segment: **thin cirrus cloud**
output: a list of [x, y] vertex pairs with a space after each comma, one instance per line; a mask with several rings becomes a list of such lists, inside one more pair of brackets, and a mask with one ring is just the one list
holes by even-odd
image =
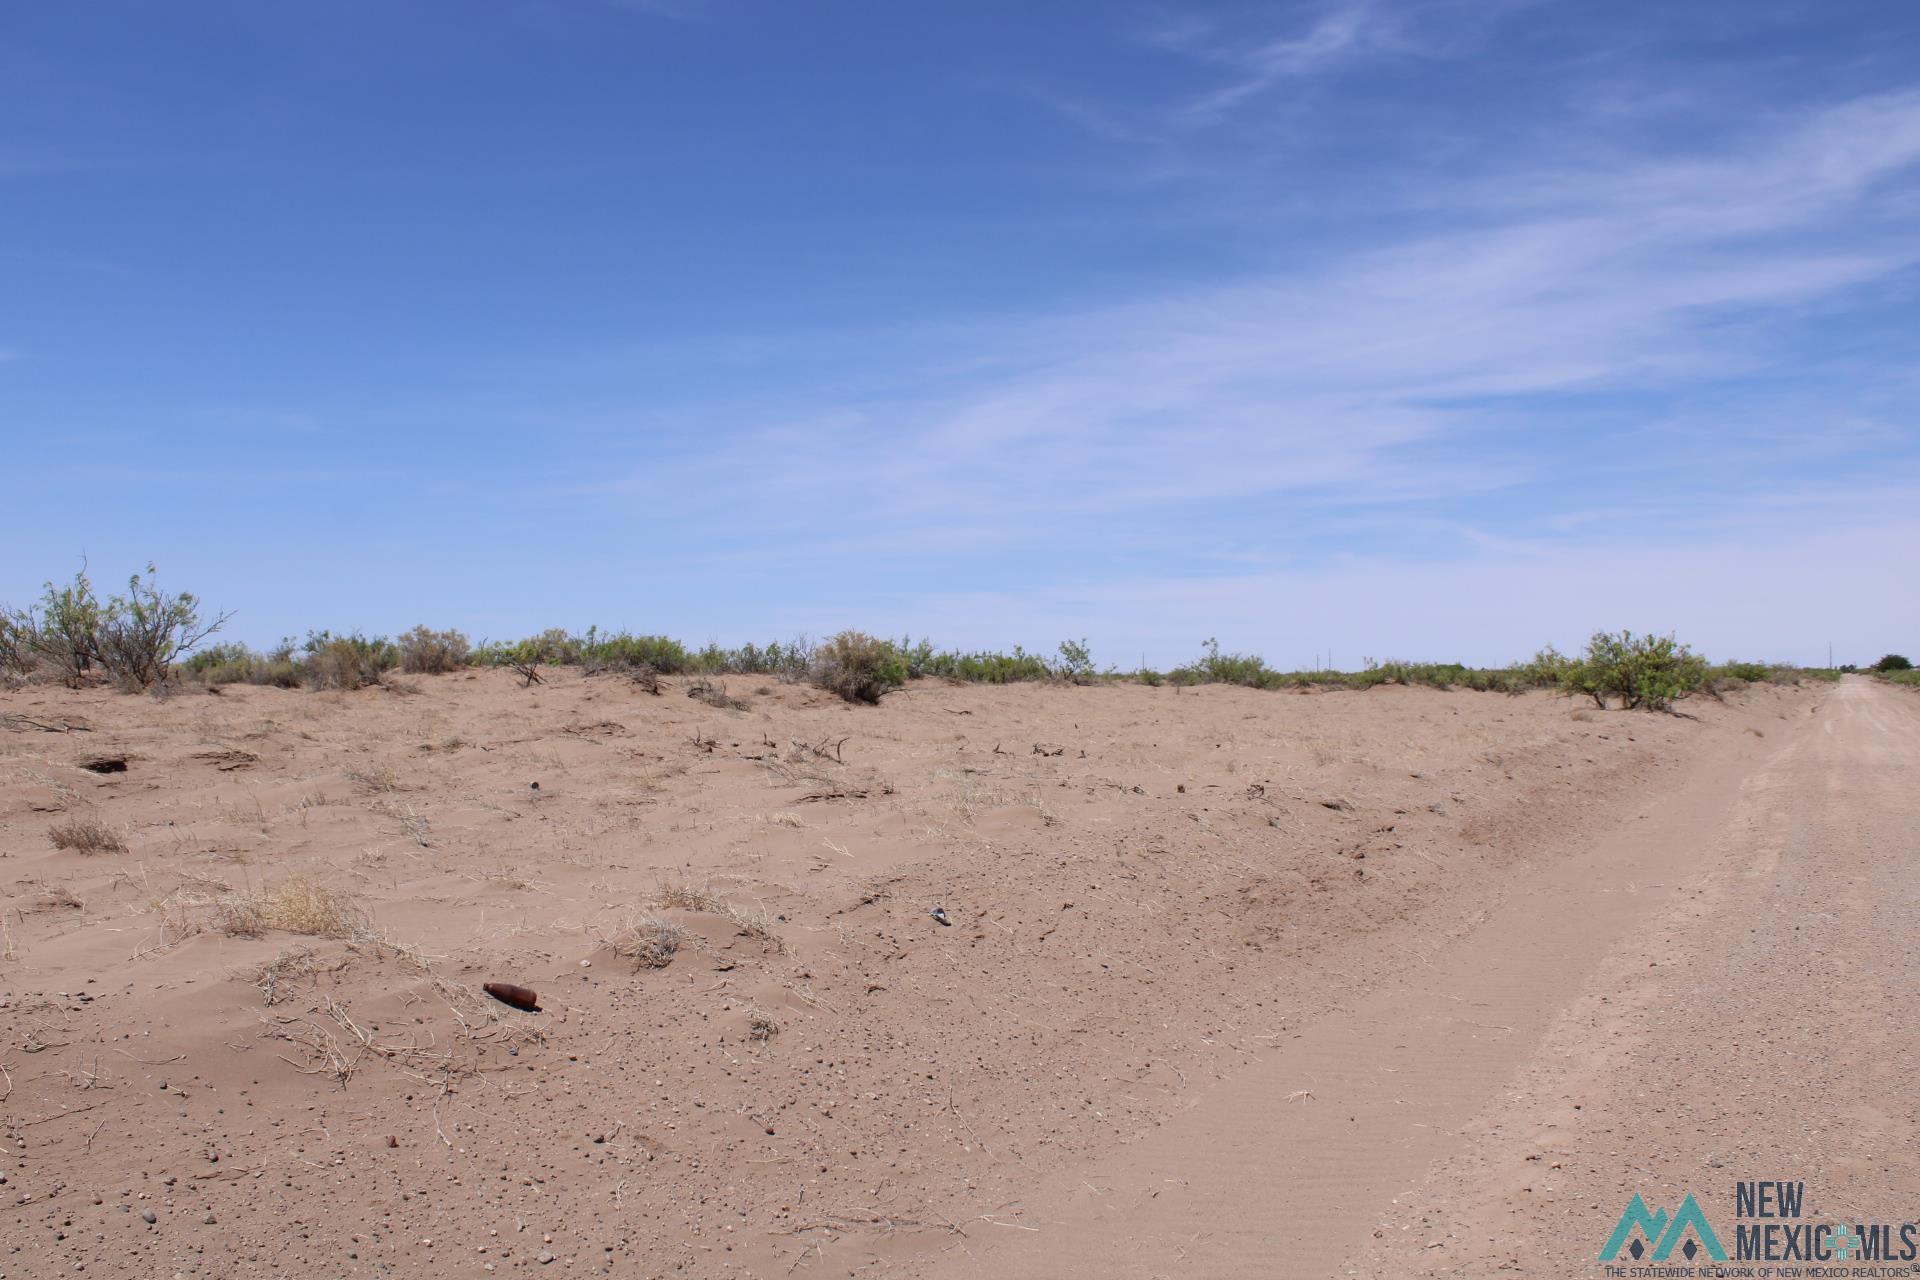
[[[1201, 504], [1250, 499], [1327, 498], [1348, 504], [1460, 498], [1542, 479], [1540, 448], [1485, 449], [1478, 435], [1503, 398], [1680, 390], [1762, 367], [1770, 356], [1765, 325], [1900, 273], [1920, 258], [1920, 237], [1898, 224], [1866, 234], [1880, 187], [1907, 178], [1920, 156], [1920, 94], [1848, 101], [1726, 154], [1528, 176], [1484, 190], [1471, 227], [1355, 249], [1311, 270], [1105, 310], [999, 325], [972, 338], [1003, 372], [940, 400], [852, 400], [820, 407], [804, 429], [746, 430], [747, 481], [773, 500], [802, 493], [830, 499], [852, 527], [899, 540], [920, 524], [949, 538], [974, 515], [982, 542], [1011, 527], [1032, 530], [1088, 520], [1168, 519]], [[1530, 428], [1536, 437], [1557, 431], [1549, 414]]]

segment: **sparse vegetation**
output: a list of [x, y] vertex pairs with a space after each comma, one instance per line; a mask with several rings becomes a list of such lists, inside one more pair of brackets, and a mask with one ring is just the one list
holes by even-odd
[[690, 933], [684, 926], [656, 915], [632, 917], [605, 939], [606, 945], [621, 957], [632, 961], [636, 968], [663, 968], [669, 965], [678, 951], [689, 939]]
[[130, 575], [126, 595], [112, 597], [96, 618], [95, 650], [100, 663], [121, 686], [132, 690], [149, 690], [169, 678], [173, 659], [187, 653], [216, 631], [231, 617], [224, 613], [209, 621], [202, 619], [198, 600], [188, 592], [168, 593], [157, 587], [155, 565], [148, 563], [145, 575]]
[[[577, 665], [586, 675], [623, 675], [641, 691], [658, 695], [663, 675], [688, 675], [687, 694], [721, 710], [745, 707], [715, 676], [745, 673], [811, 683], [854, 703], [874, 704], [912, 679], [932, 678], [964, 683], [1064, 682], [1081, 685], [1124, 679], [1150, 687], [1225, 684], [1268, 690], [1360, 690], [1391, 684], [1513, 693], [1543, 688], [1591, 698], [1600, 706], [1664, 709], [1693, 692], [1716, 694], [1746, 684], [1838, 679], [1842, 671], [1753, 662], [1712, 665], [1671, 637], [1599, 632], [1578, 659], [1547, 646], [1527, 660], [1504, 667], [1367, 659], [1360, 670], [1277, 670], [1258, 655], [1226, 652], [1211, 638], [1197, 659], [1164, 673], [1143, 665], [1135, 672], [1097, 671], [1086, 639], [1062, 641], [1052, 659], [1015, 647], [1008, 651], [940, 650], [928, 639], [891, 641], [847, 630], [816, 646], [805, 638], [729, 648], [712, 641], [696, 651], [664, 634], [549, 629], [520, 641], [471, 644], [462, 632], [417, 626], [396, 638], [319, 630], [261, 653], [237, 643], [196, 648], [225, 618], [202, 625], [193, 596], [163, 594], [152, 583], [152, 567], [130, 580], [129, 594], [100, 604], [83, 569], [65, 588], [48, 584], [41, 602], [29, 610], [0, 610], [0, 674], [17, 681], [44, 670], [77, 687], [100, 669], [132, 688], [164, 688], [170, 662], [186, 677], [213, 687], [232, 683], [347, 690], [378, 684], [406, 693], [388, 673], [437, 674], [472, 666], [510, 669], [528, 686], [544, 682], [544, 669]], [[1888, 654], [1870, 669], [1883, 676], [1911, 669], [1904, 655]]]
[[185, 876], [167, 893], [153, 897], [147, 907], [158, 915], [163, 942], [168, 945], [207, 931], [231, 937], [255, 938], [274, 930], [311, 936], [361, 940], [374, 938], [369, 917], [352, 897], [297, 874], [263, 891], [245, 891], [208, 876]]
[[689, 683], [686, 690], [687, 696], [717, 709], [732, 710], [745, 710], [749, 704], [743, 699], [730, 695], [723, 682], [717, 682], [701, 677]]
[[0, 611], [0, 673], [20, 677], [28, 676], [34, 668], [35, 660], [26, 633], [9, 612]]
[[813, 653], [812, 682], [849, 702], [877, 704], [884, 695], [901, 687], [909, 676], [908, 662], [895, 644], [855, 631], [844, 631], [825, 642]]
[[1096, 673], [1087, 642], [1084, 638], [1078, 641], [1068, 640], [1061, 642], [1058, 648], [1058, 657], [1054, 667], [1055, 675], [1071, 683], [1084, 685], [1092, 683]]
[[376, 683], [399, 663], [399, 652], [396, 646], [384, 637], [369, 638], [357, 633], [339, 636], [325, 630], [309, 633], [305, 647], [305, 657], [299, 665], [301, 683], [312, 689], [354, 690]]
[[460, 669], [467, 661], [471, 647], [467, 636], [457, 630], [434, 631], [423, 625], [418, 625], [398, 638], [397, 647], [400, 670], [410, 674], [444, 674]]
[[724, 903], [708, 890], [671, 882], [662, 882], [654, 898], [659, 907], [705, 913], [719, 913], [724, 911]]
[[221, 931], [235, 936], [255, 936], [268, 930], [323, 937], [342, 938], [358, 936], [368, 931], [365, 916], [351, 899], [307, 877], [293, 876], [271, 889], [252, 895], [224, 895], [215, 902]]
[[1563, 691], [1590, 696], [1603, 709], [1611, 696], [1619, 698], [1624, 709], [1668, 710], [1674, 700], [1702, 687], [1707, 679], [1707, 664], [1672, 636], [1636, 635], [1629, 630], [1616, 633], [1598, 632], [1590, 640], [1584, 657], [1569, 668], [1560, 681]]
[[127, 853], [129, 848], [118, 832], [95, 817], [77, 817], [51, 828], [48, 833], [49, 841], [58, 849], [86, 854]]
[[64, 683], [78, 688], [95, 669], [103, 671], [124, 689], [152, 690], [169, 678], [174, 660], [188, 653], [227, 622], [227, 613], [206, 621], [193, 594], [165, 592], [158, 587], [155, 567], [148, 563], [145, 574], [131, 574], [126, 594], [99, 601], [84, 566], [65, 587], [46, 582], [41, 602], [28, 608], [0, 610], [0, 663], [23, 675], [42, 662]]
[[48, 665], [63, 682], [77, 688], [96, 664], [101, 609], [84, 566], [64, 588], [47, 581], [40, 604], [23, 609], [6, 611], [17, 644]]

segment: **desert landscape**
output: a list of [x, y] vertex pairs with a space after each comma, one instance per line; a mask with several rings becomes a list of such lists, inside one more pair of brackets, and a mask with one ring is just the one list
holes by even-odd
[[0, 1280], [552, 1280], [1920, 1280], [1920, 600], [1902, 566], [1920, 541], [1920, 5], [1870, 0], [1184, 0], [810, 5], [749, 0], [96, 0], [5, 6], [0, 32], [0, 760]]
[[[514, 1269], [685, 1276], [1338, 1274], [1407, 1235], [1426, 1264], [1431, 1227], [1395, 1221], [1394, 1187], [1463, 1148], [1447, 1136], [1492, 1113], [1603, 956], [1648, 925], [1608, 914], [1624, 889], [1641, 912], [1682, 902], [1709, 855], [1647, 813], [1717, 778], [1733, 790], [1689, 809], [1711, 824], [1761, 764], [1834, 723], [1833, 698], [1850, 698], [1914, 735], [1911, 692], [1869, 682], [1747, 685], [1669, 716], [1582, 707], [1562, 696], [1387, 686], [1363, 691], [916, 681], [872, 707], [777, 679], [631, 681], [558, 667], [533, 686], [505, 669], [401, 677], [351, 692], [231, 685], [158, 698], [34, 685], [0, 696], [0, 849], [7, 886], [0, 1032], [7, 1153], [6, 1275], [476, 1275]], [[1527, 1009], [1497, 1008], [1485, 955], [1446, 1002], [1423, 999], [1407, 1033], [1440, 1018], [1465, 1046], [1362, 1127], [1331, 1060], [1366, 1009], [1483, 950], [1492, 929], [1530, 969]], [[1283, 1141], [1235, 1193], [1261, 1250], [1202, 1267], [1212, 1228], [1172, 1205], [1201, 1191], [1177, 1174], [1146, 1199], [1127, 1174], [1221, 1148], [1221, 1122]], [[1555, 884], [1591, 952], [1563, 965], [1502, 922]], [[1290, 1181], [1309, 1183], [1293, 1217], [1252, 1217]], [[488, 996], [489, 982], [531, 988], [537, 1012]], [[1592, 852], [1620, 829], [1641, 842], [1620, 856]], [[1194, 1239], [1155, 1234], [1162, 1209]]]

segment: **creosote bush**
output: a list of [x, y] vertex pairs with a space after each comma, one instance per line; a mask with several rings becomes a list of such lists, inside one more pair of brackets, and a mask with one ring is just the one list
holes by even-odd
[[357, 633], [338, 637], [325, 630], [309, 633], [305, 648], [305, 656], [299, 665], [301, 682], [309, 688], [352, 690], [376, 683], [399, 663], [399, 650], [385, 637], [369, 638]]
[[465, 665], [471, 648], [468, 637], [457, 630], [434, 631], [423, 625], [419, 625], [398, 637], [397, 646], [400, 670], [410, 674], [445, 674], [459, 669]]
[[814, 684], [836, 694], [848, 702], [877, 704], [885, 694], [899, 689], [910, 675], [906, 658], [894, 644], [857, 631], [844, 631], [819, 646], [814, 652], [811, 677]]

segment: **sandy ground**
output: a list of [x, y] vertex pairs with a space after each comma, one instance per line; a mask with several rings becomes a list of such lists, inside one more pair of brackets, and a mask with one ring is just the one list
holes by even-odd
[[[1863, 1212], [1911, 1214], [1912, 1165], [1910, 788], [1920, 720], [1912, 695], [1872, 685], [1743, 691], [1676, 717], [1591, 711], [1557, 698], [1389, 688], [1357, 693], [921, 685], [867, 709], [800, 687], [729, 678], [738, 711], [568, 671], [531, 690], [506, 673], [401, 679], [410, 692], [309, 693], [250, 688], [156, 700], [41, 688], [0, 696], [13, 727], [0, 733], [0, 878], [8, 893], [0, 951], [0, 1119], [11, 1147], [0, 1192], [0, 1276], [478, 1275], [515, 1269], [673, 1276], [1102, 1276], [1586, 1274], [1629, 1186], [1663, 1196], [1711, 1166], [1716, 1198], [1750, 1158]], [[298, 877], [330, 887], [356, 908], [349, 937], [231, 936], [232, 904]], [[604, 945], [670, 886], [694, 892], [656, 914], [689, 930], [669, 965], [640, 969]], [[1862, 998], [1841, 1052], [1803, 1069], [1783, 1055], [1831, 1023], [1778, 1017], [1754, 1030], [1752, 1001], [1806, 1008]], [[124, 835], [126, 852], [55, 850], [48, 829], [92, 816]], [[543, 1011], [519, 1013], [478, 991], [499, 980], [537, 989]], [[1664, 1087], [1657, 1145], [1633, 1112]], [[1841, 922], [1884, 900], [1907, 907], [1850, 932]]]

